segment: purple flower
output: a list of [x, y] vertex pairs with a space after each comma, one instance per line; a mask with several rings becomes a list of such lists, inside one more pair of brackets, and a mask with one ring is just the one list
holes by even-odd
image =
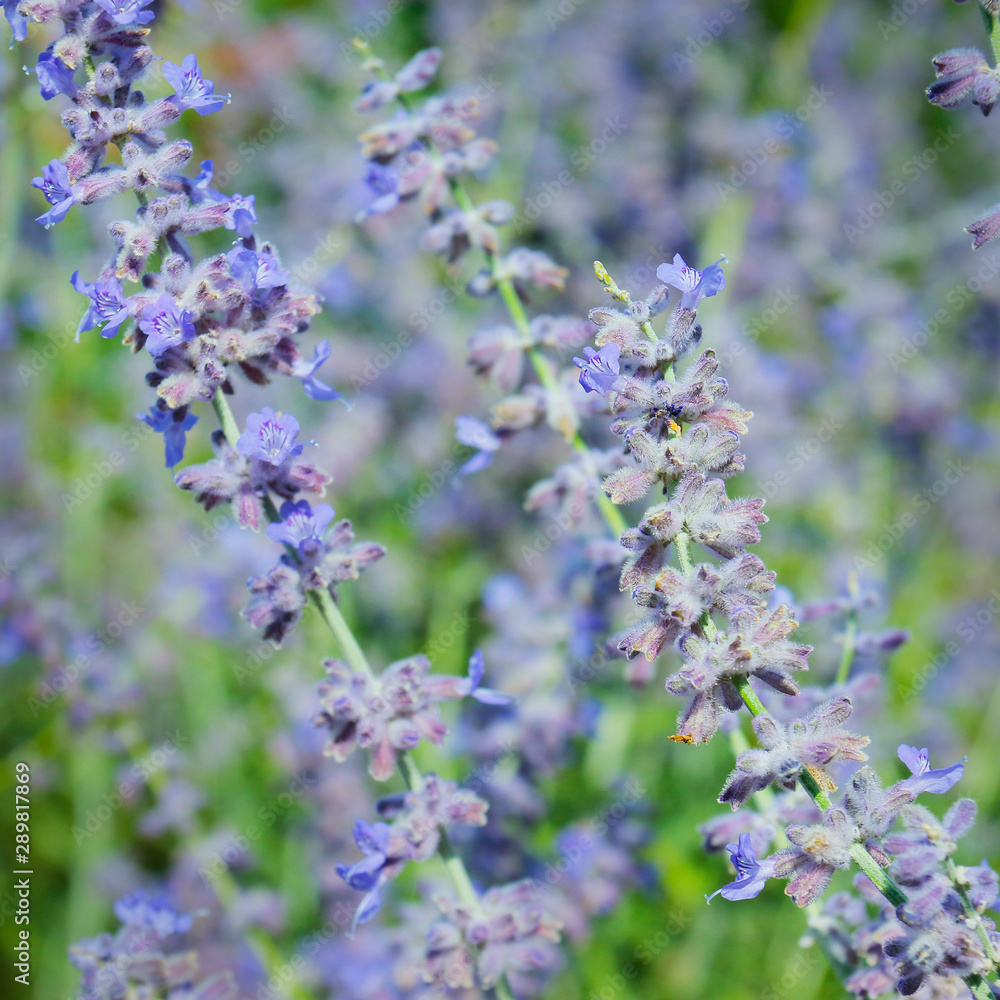
[[915, 796], [925, 792], [942, 794], [948, 791], [963, 777], [964, 765], [968, 758], [964, 757], [953, 765], [942, 769], [934, 769], [930, 767], [928, 748], [919, 749], [903, 744], [898, 747], [897, 753], [899, 758], [911, 772], [912, 777], [899, 783], [912, 790]]
[[192, 53], [185, 57], [180, 66], [170, 62], [163, 62], [163, 76], [174, 89], [177, 96], [171, 100], [182, 109], [191, 109], [204, 116], [219, 110], [230, 100], [229, 95], [223, 96], [214, 94], [214, 86], [212, 81], [204, 79], [197, 63], [196, 55]]
[[620, 346], [613, 341], [608, 343], [597, 352], [590, 346], [584, 347], [585, 359], [574, 358], [574, 364], [581, 369], [579, 382], [587, 392], [597, 392], [604, 396], [612, 388], [620, 373]]
[[229, 209], [224, 224], [227, 229], [235, 230], [242, 239], [248, 239], [252, 234], [252, 227], [258, 221], [255, 209], [255, 195], [245, 197], [238, 193], [229, 198]]
[[321, 550], [324, 533], [335, 516], [334, 509], [328, 504], [319, 504], [313, 509], [305, 499], [296, 502], [285, 501], [280, 510], [281, 522], [269, 524], [265, 530], [269, 539], [280, 544], [286, 544], [296, 549], [301, 557], [308, 558], [314, 556]]
[[366, 893], [356, 910], [350, 932], [352, 936], [357, 926], [370, 920], [379, 912], [381, 905], [380, 887], [381, 883], [380, 877], [388, 858], [387, 852], [390, 828], [388, 824], [381, 822], [370, 824], [357, 819], [354, 830], [354, 840], [366, 857], [350, 866], [337, 864], [337, 873], [351, 888]]
[[340, 399], [346, 403], [341, 394], [317, 378], [314, 374], [331, 355], [331, 349], [329, 340], [325, 339], [315, 348], [312, 360], [299, 359], [292, 365], [292, 374], [301, 379], [304, 391], [308, 397], [321, 401], [331, 401], [335, 399]]
[[491, 464], [494, 454], [501, 446], [501, 439], [482, 421], [468, 415], [461, 415], [455, 418], [457, 440], [461, 443], [478, 450], [477, 454], [468, 460], [459, 470], [459, 474], [468, 475], [482, 470]]
[[467, 694], [483, 704], [496, 705], [506, 705], [512, 703], [515, 699], [509, 695], [492, 689], [480, 687], [485, 668], [484, 656], [481, 650], [477, 649], [470, 658], [468, 666], [468, 689]]
[[39, 54], [35, 70], [40, 86], [41, 96], [47, 101], [61, 93], [66, 94], [71, 97], [75, 95], [79, 89], [74, 80], [74, 70], [53, 54], [49, 49]]
[[294, 443], [301, 427], [295, 417], [290, 414], [277, 415], [271, 407], [264, 407], [260, 413], [252, 413], [247, 417], [246, 426], [237, 443], [237, 450], [245, 457], [258, 459], [276, 467], [281, 465], [290, 457], [296, 457], [303, 451], [304, 445]]
[[43, 176], [34, 178], [30, 183], [40, 190], [53, 207], [36, 219], [48, 229], [63, 219], [76, 201], [66, 165], [60, 159], [53, 159], [43, 169]]
[[210, 187], [214, 172], [214, 165], [212, 160], [205, 160], [200, 163], [200, 171], [194, 179], [183, 178], [185, 189], [192, 203], [199, 204], [204, 201], [219, 202], [227, 200], [226, 196], [220, 192]]
[[680, 254], [675, 254], [672, 263], [661, 264], [657, 270], [657, 277], [664, 283], [682, 292], [680, 308], [695, 311], [702, 299], [714, 296], [725, 287], [725, 278], [720, 265], [725, 257], [701, 271], [687, 265]]
[[108, 14], [113, 22], [119, 26], [140, 25], [146, 24], [153, 20], [155, 16], [154, 12], [141, 9], [150, 5], [154, 0], [96, 0], [97, 4]]
[[76, 338], [78, 343], [80, 333], [94, 328], [102, 323], [106, 324], [101, 332], [102, 337], [109, 338], [117, 336], [121, 325], [129, 319], [127, 300], [124, 295], [119, 279], [114, 276], [91, 283], [86, 283], [76, 270], [71, 277], [72, 287], [81, 294], [89, 296], [91, 302], [79, 323]]
[[290, 273], [279, 266], [276, 258], [270, 253], [258, 253], [238, 245], [226, 254], [232, 274], [249, 292], [286, 285], [290, 277]]
[[18, 13], [17, 8], [19, 0], [3, 0], [3, 10], [12, 30], [12, 39], [10, 45], [12, 49], [14, 41], [22, 41], [26, 38], [27, 30], [27, 20], [26, 16]]
[[192, 313], [187, 310], [179, 310], [172, 296], [168, 293], [163, 293], [156, 302], [145, 307], [142, 312], [139, 326], [147, 336], [146, 347], [154, 357], [160, 356], [169, 348], [186, 342], [195, 336]]
[[374, 162], [369, 162], [364, 179], [366, 184], [376, 196], [372, 202], [359, 214], [358, 221], [370, 215], [386, 213], [396, 207], [400, 203], [399, 182], [398, 174], [392, 169]]
[[198, 417], [188, 412], [186, 406], [173, 410], [157, 406], [151, 406], [148, 414], [136, 414], [136, 418], [146, 423], [154, 432], [163, 434], [165, 450], [165, 466], [170, 469], [183, 460], [186, 443], [186, 434], [198, 421]]
[[765, 883], [773, 874], [773, 862], [768, 858], [758, 862], [756, 858], [750, 834], [745, 832], [740, 834], [738, 844], [728, 844], [726, 848], [730, 852], [732, 862], [736, 870], [737, 878], [705, 898], [709, 902], [717, 895], [721, 894], [723, 898], [731, 901], [742, 900], [756, 897], [762, 889]]
[[122, 897], [116, 901], [113, 908], [116, 916], [126, 925], [152, 929], [157, 937], [162, 938], [174, 933], [181, 934], [188, 932], [193, 924], [191, 914], [182, 914], [173, 909], [162, 896], [151, 896], [140, 890]]

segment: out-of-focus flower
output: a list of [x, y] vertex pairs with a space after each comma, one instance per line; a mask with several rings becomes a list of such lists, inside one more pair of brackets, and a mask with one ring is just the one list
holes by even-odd
[[172, 410], [162, 405], [153, 405], [147, 414], [136, 414], [137, 418], [147, 424], [153, 431], [163, 434], [165, 450], [165, 466], [171, 468], [183, 460], [186, 443], [186, 434], [198, 421], [198, 417], [188, 411], [186, 406]]
[[495, 453], [501, 446], [501, 438], [482, 421], [469, 415], [461, 415], [455, 418], [456, 438], [461, 444], [478, 449], [477, 453], [464, 463], [458, 471], [463, 475], [472, 474], [486, 468], [492, 463]]

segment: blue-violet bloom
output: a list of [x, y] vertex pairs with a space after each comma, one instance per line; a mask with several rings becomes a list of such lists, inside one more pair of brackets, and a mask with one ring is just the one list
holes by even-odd
[[332, 351], [329, 339], [323, 339], [314, 350], [314, 354], [312, 360], [300, 359], [292, 365], [292, 374], [302, 380], [303, 390], [307, 396], [318, 401], [331, 401], [335, 399], [339, 399], [346, 403], [341, 394], [316, 377], [315, 373], [330, 356]]
[[257, 221], [254, 195], [246, 196], [236, 193], [229, 200], [229, 209], [223, 225], [228, 229], [235, 230], [242, 239], [248, 239], [252, 234], [252, 227]]
[[264, 407], [261, 412], [249, 414], [246, 421], [246, 427], [237, 442], [237, 449], [245, 458], [256, 458], [276, 467], [284, 463], [288, 458], [298, 456], [304, 449], [304, 445], [295, 443], [300, 427], [298, 421], [290, 414], [277, 415], [271, 407]]
[[290, 278], [290, 273], [279, 266], [276, 258], [271, 253], [259, 253], [245, 248], [240, 244], [227, 253], [227, 259], [232, 273], [248, 292], [270, 288], [280, 287], [287, 284]]
[[14, 41], [22, 41], [26, 38], [27, 32], [27, 17], [17, 11], [19, 0], [3, 0], [3, 8], [4, 14], [12, 30], [12, 38], [9, 47], [13, 48]]
[[510, 704], [515, 700], [512, 696], [493, 689], [480, 687], [485, 669], [485, 662], [482, 650], [477, 649], [470, 658], [468, 666], [468, 689], [466, 693], [481, 703], [492, 705], [505, 705]]
[[191, 109], [203, 116], [219, 110], [231, 99], [229, 95], [215, 95], [212, 81], [204, 79], [198, 65], [196, 55], [192, 53], [184, 57], [181, 66], [168, 61], [163, 64], [163, 76], [176, 92], [176, 97], [172, 99], [176, 105], [182, 109]]
[[328, 504], [319, 504], [313, 509], [308, 501], [303, 499], [296, 502], [285, 501], [280, 509], [281, 522], [269, 524], [265, 529], [267, 537], [274, 542], [291, 546], [305, 559], [314, 556], [321, 550], [324, 533], [335, 516], [334, 508]]
[[459, 415], [455, 420], [457, 441], [467, 446], [478, 449], [477, 454], [471, 457], [459, 470], [459, 474], [467, 475], [480, 471], [490, 465], [496, 452], [501, 444], [501, 439], [482, 421], [467, 415]]
[[120, 26], [141, 25], [149, 23], [155, 16], [154, 12], [142, 9], [152, 4], [153, 0], [96, 0], [97, 4], [106, 12], [114, 23]]
[[366, 857], [350, 866], [341, 863], [337, 865], [337, 873], [352, 888], [366, 893], [356, 910], [350, 932], [352, 936], [357, 926], [370, 920], [378, 913], [381, 906], [380, 885], [380, 873], [386, 862], [389, 836], [389, 825], [383, 822], [372, 824], [357, 819], [353, 833], [356, 844]]
[[151, 896], [141, 890], [130, 893], [116, 901], [113, 908], [115, 914], [123, 924], [151, 929], [160, 939], [172, 934], [183, 934], [188, 932], [192, 925], [192, 915], [180, 913], [173, 909], [162, 896]]
[[726, 848], [730, 852], [732, 862], [736, 870], [737, 878], [710, 895], [705, 896], [707, 902], [720, 893], [724, 899], [733, 901], [754, 898], [759, 894], [767, 880], [773, 875], [773, 862], [768, 857], [758, 863], [749, 832], [740, 833], [738, 844], [728, 844]]
[[620, 346], [613, 341], [608, 343], [597, 352], [590, 346], [584, 347], [585, 359], [574, 358], [574, 364], [581, 369], [579, 382], [587, 392], [597, 392], [604, 396], [613, 386], [620, 374]]
[[78, 343], [80, 333], [94, 328], [102, 323], [106, 324], [101, 332], [102, 337], [109, 338], [118, 335], [121, 325], [129, 319], [128, 304], [119, 279], [114, 276], [91, 283], [84, 281], [76, 270], [71, 277], [72, 287], [78, 292], [89, 297], [90, 302], [86, 311], [80, 321], [75, 339]]
[[200, 164], [200, 170], [194, 179], [183, 178], [185, 189], [192, 203], [199, 204], [204, 201], [217, 202], [228, 200], [226, 196], [210, 186], [214, 175], [214, 164], [212, 160], [203, 160]]
[[53, 207], [36, 219], [48, 229], [62, 220], [76, 201], [66, 165], [60, 159], [53, 159], [43, 169], [43, 176], [34, 178], [30, 183], [40, 190]]
[[912, 790], [916, 796], [924, 792], [942, 794], [948, 791], [963, 777], [964, 765], [968, 758], [964, 757], [953, 765], [942, 769], [931, 769], [928, 750], [924, 748], [919, 750], [915, 747], [903, 744], [898, 747], [897, 753], [899, 758], [911, 772], [912, 776], [900, 783]]
[[680, 308], [696, 311], [702, 299], [714, 296], [725, 287], [725, 278], [720, 264], [727, 258], [722, 257], [715, 263], [701, 271], [687, 265], [680, 254], [675, 254], [672, 263], [661, 264], [657, 269], [657, 277], [664, 283], [682, 292]]
[[179, 309], [170, 293], [162, 293], [156, 302], [143, 308], [139, 323], [140, 327], [147, 335], [146, 347], [154, 357], [158, 357], [168, 349], [186, 342], [195, 336], [192, 312]]
[[67, 65], [50, 50], [45, 50], [39, 54], [35, 70], [40, 86], [40, 92], [43, 99], [47, 101], [61, 93], [73, 97], [79, 90], [74, 78], [74, 70]]
[[136, 413], [136, 418], [146, 423], [154, 432], [163, 434], [165, 451], [165, 467], [172, 468], [183, 460], [186, 443], [186, 434], [198, 421], [198, 417], [188, 411], [179, 420], [180, 412], [153, 405], [147, 414]]

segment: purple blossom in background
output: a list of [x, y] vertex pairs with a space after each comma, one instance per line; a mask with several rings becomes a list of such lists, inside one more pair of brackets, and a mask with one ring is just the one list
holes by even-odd
[[482, 650], [477, 649], [470, 658], [468, 666], [468, 690], [466, 694], [483, 704], [494, 705], [505, 705], [510, 704], [515, 700], [512, 696], [492, 689], [480, 687], [485, 670], [485, 660]]
[[720, 263], [725, 260], [724, 256], [701, 271], [687, 265], [680, 254], [675, 254], [672, 263], [661, 264], [657, 269], [657, 278], [666, 284], [682, 292], [680, 304], [681, 309], [695, 311], [704, 298], [712, 297], [725, 288], [725, 279]]
[[168, 61], [163, 64], [163, 76], [176, 92], [174, 103], [183, 110], [190, 109], [203, 116], [220, 110], [230, 99], [230, 95], [218, 95], [214, 93], [214, 84], [209, 80], [205, 80], [198, 65], [196, 54], [186, 55], [180, 66]]
[[237, 449], [244, 457], [258, 459], [276, 467], [282, 465], [288, 458], [300, 455], [304, 449], [304, 445], [295, 443], [301, 426], [292, 414], [278, 414], [270, 407], [265, 407], [258, 413], [251, 413], [246, 419], [246, 428], [238, 440]]
[[292, 375], [301, 379], [304, 392], [308, 397], [320, 401], [331, 401], [337, 399], [346, 402], [340, 393], [316, 377], [315, 373], [331, 355], [331, 348], [329, 339], [324, 339], [315, 348], [312, 360], [299, 359], [292, 365]]
[[337, 873], [351, 888], [365, 893], [356, 910], [350, 930], [352, 935], [358, 926], [371, 920], [381, 909], [380, 877], [388, 857], [389, 825], [383, 822], [372, 824], [357, 819], [354, 829], [355, 842], [365, 855], [363, 859], [350, 866], [341, 863], [336, 866]]
[[58, 159], [53, 159], [43, 169], [43, 176], [34, 178], [30, 184], [40, 190], [53, 207], [35, 219], [47, 229], [64, 219], [70, 208], [77, 202], [65, 163]]
[[196, 336], [192, 315], [189, 311], [179, 309], [170, 293], [162, 293], [156, 302], [143, 308], [139, 324], [140, 328], [147, 336], [146, 346], [152, 356], [157, 357], [170, 348], [184, 343]]
[[147, 414], [136, 414], [136, 418], [146, 423], [154, 432], [164, 434], [165, 466], [170, 469], [183, 460], [186, 443], [186, 432], [194, 427], [198, 420], [197, 416], [186, 411], [186, 407], [174, 410], [153, 405]]
[[257, 222], [257, 217], [255, 209], [255, 195], [246, 196], [236, 193], [229, 200], [229, 209], [224, 224], [227, 229], [235, 230], [242, 239], [248, 239], [252, 234], [252, 228]]
[[19, 0], [3, 0], [3, 8], [4, 14], [12, 30], [12, 39], [10, 45], [12, 49], [14, 41], [22, 41], [26, 38], [27, 30], [27, 18], [17, 11]]
[[74, 271], [71, 280], [72, 287], [78, 292], [89, 297], [91, 301], [78, 326], [75, 340], [79, 342], [80, 333], [94, 328], [102, 323], [106, 324], [101, 332], [102, 337], [109, 338], [117, 336], [121, 326], [129, 317], [127, 301], [118, 278], [114, 276], [91, 283], [84, 282], [78, 271]]
[[35, 70], [40, 86], [40, 92], [43, 99], [49, 100], [61, 93], [73, 97], [79, 90], [74, 78], [74, 70], [67, 65], [50, 50], [45, 50], [39, 54]]
[[581, 369], [579, 382], [587, 392], [597, 392], [604, 397], [611, 390], [620, 373], [620, 360], [621, 347], [613, 341], [608, 343], [598, 351], [588, 346], [584, 347], [585, 359], [573, 358], [574, 364]]
[[248, 292], [264, 289], [281, 287], [287, 284], [291, 273], [280, 267], [274, 255], [266, 252], [262, 253], [236, 246], [226, 255], [232, 273]]
[[377, 197], [359, 213], [357, 221], [361, 221], [367, 216], [385, 213], [395, 208], [400, 203], [399, 182], [398, 176], [394, 170], [372, 161], [367, 167], [364, 180], [366, 184]]
[[285, 501], [280, 510], [281, 522], [269, 524], [265, 529], [267, 537], [274, 542], [291, 546], [304, 558], [312, 557], [321, 550], [323, 537], [335, 514], [334, 508], [328, 504], [319, 504], [313, 509], [307, 500]]
[[755, 853], [750, 834], [746, 832], [740, 834], [738, 843], [728, 844], [726, 848], [730, 853], [732, 863], [736, 869], [737, 879], [705, 897], [708, 902], [717, 895], [721, 894], [723, 898], [732, 901], [742, 900], [756, 897], [760, 892], [769, 878], [773, 876], [773, 863], [768, 859], [758, 862]]
[[457, 441], [467, 446], [478, 449], [478, 453], [464, 463], [458, 474], [468, 475], [482, 470], [489, 466], [501, 444], [501, 439], [482, 420], [466, 415], [459, 415], [455, 420]]
[[226, 196], [210, 186], [214, 173], [214, 165], [212, 160], [203, 160], [200, 164], [200, 170], [194, 179], [183, 178], [184, 186], [190, 200], [195, 204], [199, 204], [205, 201], [212, 202], [219, 202], [227, 200]]
[[114, 913], [123, 924], [138, 927], [151, 929], [157, 937], [164, 938], [171, 934], [185, 934], [192, 928], [192, 918], [190, 914], [180, 913], [173, 909], [162, 896], [152, 896], [140, 890], [129, 894], [117, 900], [114, 905]]
[[114, 23], [120, 26], [139, 25], [147, 24], [154, 19], [155, 15], [152, 11], [147, 11], [143, 9], [151, 4], [154, 0], [94, 0], [98, 5], [106, 12]]
[[931, 769], [928, 750], [924, 748], [919, 750], [915, 747], [903, 744], [898, 747], [897, 753], [900, 760], [910, 771], [913, 776], [901, 783], [913, 791], [915, 796], [925, 792], [936, 794], [942, 794], [948, 791], [963, 777], [964, 765], [968, 758], [964, 757], [953, 765], [942, 769]]

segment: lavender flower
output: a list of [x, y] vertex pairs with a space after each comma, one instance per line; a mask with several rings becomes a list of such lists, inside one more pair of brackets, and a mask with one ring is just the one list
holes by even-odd
[[173, 410], [161, 405], [151, 406], [148, 414], [136, 414], [137, 418], [147, 424], [153, 431], [163, 434], [165, 450], [165, 466], [170, 469], [182, 461], [186, 444], [186, 433], [198, 422], [198, 417], [188, 412], [186, 406]]
[[898, 756], [911, 772], [912, 777], [901, 783], [913, 791], [914, 796], [924, 793], [942, 794], [948, 791], [963, 777], [964, 765], [968, 758], [964, 757], [953, 765], [942, 769], [931, 769], [927, 748], [920, 749], [904, 744], [898, 747]]
[[74, 271], [71, 280], [72, 287], [81, 294], [87, 295], [90, 299], [90, 303], [77, 328], [76, 339], [78, 343], [80, 333], [92, 329], [101, 324], [105, 324], [101, 332], [101, 337], [108, 338], [117, 336], [121, 325], [129, 320], [129, 307], [119, 279], [113, 275], [92, 283], [85, 282], [80, 276], [79, 271]]
[[613, 340], [597, 351], [588, 346], [584, 348], [585, 359], [573, 358], [574, 364], [581, 369], [580, 383], [587, 392], [598, 392], [603, 396], [612, 389], [620, 373], [620, 360], [621, 348]]
[[78, 193], [71, 183], [67, 166], [61, 160], [53, 159], [43, 170], [43, 176], [34, 178], [31, 183], [40, 190], [53, 207], [36, 219], [47, 229], [63, 220], [71, 207], [78, 202]]
[[300, 359], [292, 365], [292, 374], [301, 380], [304, 392], [308, 397], [320, 401], [331, 401], [337, 398], [346, 403], [342, 395], [334, 389], [316, 377], [316, 373], [330, 356], [332, 351], [329, 339], [324, 339], [315, 348], [312, 360]]
[[10, 44], [11, 49], [15, 41], [22, 41], [26, 38], [27, 32], [27, 18], [17, 10], [20, 0], [3, 0], [3, 8], [4, 14], [12, 30], [12, 38]]
[[258, 222], [255, 207], [255, 195], [245, 196], [237, 193], [231, 196], [228, 200], [223, 222], [226, 228], [236, 231], [240, 238], [246, 240], [252, 236], [252, 228]]
[[65, 94], [71, 97], [75, 96], [78, 90], [74, 77], [74, 70], [50, 50], [45, 50], [39, 54], [35, 70], [40, 86], [40, 92], [43, 100], [50, 100], [58, 94]]
[[[171, 99], [180, 110], [192, 109], [202, 116], [221, 110], [230, 99], [230, 95], [215, 95], [212, 81], [203, 79], [195, 53], [185, 56], [180, 66], [168, 61], [163, 64], [163, 76], [176, 92], [176, 97]], [[139, 5], [144, 5], [152, 0], [138, 0]], [[131, 0], [130, 7], [136, 7], [136, 0]]]
[[164, 896], [151, 896], [144, 892], [138, 891], [118, 899], [114, 905], [114, 912], [121, 922], [129, 926], [150, 928], [159, 939], [174, 934], [184, 934], [192, 928], [192, 916], [179, 913], [169, 906]]
[[328, 504], [319, 504], [313, 509], [306, 499], [295, 502], [285, 501], [280, 510], [281, 521], [268, 525], [266, 529], [267, 537], [273, 541], [291, 546], [304, 558], [312, 558], [320, 549], [325, 532], [335, 515], [334, 509]]
[[153, 0], [94, 0], [107, 13], [115, 24], [121, 26], [141, 25], [146, 24], [153, 20], [155, 16], [154, 12], [142, 9], [152, 4]]
[[726, 849], [730, 852], [732, 862], [736, 870], [737, 877], [734, 881], [706, 896], [706, 901], [710, 902], [715, 896], [721, 894], [724, 899], [734, 901], [755, 898], [763, 888], [767, 880], [773, 876], [773, 861], [769, 857], [758, 862], [749, 832], [740, 833], [738, 843], [727, 844]]
[[260, 413], [252, 413], [247, 417], [245, 429], [236, 443], [237, 450], [245, 457], [257, 459], [275, 467], [281, 466], [290, 458], [296, 457], [304, 451], [304, 445], [296, 442], [300, 427], [298, 421], [290, 414], [278, 414], [270, 407], [264, 407]]
[[657, 269], [657, 276], [663, 283], [675, 288], [681, 292], [680, 309], [695, 311], [704, 298], [712, 297], [725, 288], [725, 279], [721, 266], [724, 256], [701, 271], [687, 265], [680, 254], [675, 254], [672, 263], [661, 264]]
[[501, 438], [483, 422], [471, 416], [463, 415], [455, 418], [456, 437], [459, 442], [469, 447], [478, 449], [477, 453], [465, 462], [459, 469], [459, 474], [468, 475], [480, 471], [489, 466], [501, 444]]
[[189, 310], [179, 308], [171, 295], [165, 291], [155, 302], [143, 308], [139, 322], [139, 328], [146, 336], [145, 346], [155, 358], [172, 348], [185, 343], [195, 337], [194, 316]]

